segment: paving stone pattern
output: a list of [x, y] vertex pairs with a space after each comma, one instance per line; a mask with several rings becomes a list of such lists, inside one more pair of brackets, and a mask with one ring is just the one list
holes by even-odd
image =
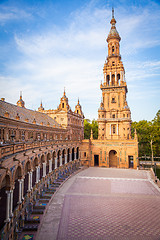
[[65, 194], [64, 201], [58, 233], [57, 240], [84, 240], [91, 239], [99, 240], [108, 239], [119, 240], [123, 239], [130, 240], [141, 240], [139, 239], [148, 240], [156, 240], [160, 239], [160, 193], [154, 185], [150, 181], [149, 174], [145, 171], [111, 169], [89, 168], [76, 176], [74, 181]]

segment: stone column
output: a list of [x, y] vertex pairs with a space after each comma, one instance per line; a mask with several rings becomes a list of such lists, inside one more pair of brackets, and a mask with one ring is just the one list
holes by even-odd
[[60, 157], [60, 166], [62, 166], [62, 154]]
[[38, 166], [38, 181], [40, 181], [40, 166]]
[[33, 173], [34, 172], [30, 171], [30, 189], [32, 190], [33, 189], [32, 184], [32, 179]]
[[52, 160], [50, 158], [49, 163], [49, 173], [52, 172]]
[[67, 154], [65, 154], [65, 164], [67, 164]]
[[55, 169], [57, 169], [57, 156], [55, 159]]
[[12, 213], [13, 209], [13, 190], [10, 190], [10, 217], [13, 217], [13, 211]]
[[19, 185], [19, 199], [18, 203], [21, 204], [21, 200], [22, 188], [22, 180], [20, 179], [18, 179]]
[[118, 123], [117, 125], [117, 136], [119, 134]]
[[69, 153], [70, 159], [70, 163], [72, 160], [72, 153]]
[[9, 219], [10, 215], [9, 217], [10, 209], [10, 198], [11, 194], [10, 196], [10, 191], [6, 191], [7, 196], [6, 207], [6, 218], [5, 222], [9, 222], [10, 221], [10, 217]]
[[46, 163], [45, 162], [41, 163], [43, 164], [43, 177], [47, 176], [46, 175]]
[[104, 82], [106, 85], [107, 80], [106, 82], [106, 73], [104, 73]]
[[112, 75], [110, 71], [110, 86], [112, 82], [111, 79], [112, 81]]
[[30, 185], [31, 181], [30, 183], [30, 172], [28, 172], [28, 191], [29, 193], [31, 189], [29, 188], [31, 188]]
[[76, 160], [76, 151], [74, 151], [74, 160]]
[[117, 84], [117, 72], [115, 72], [115, 84]]
[[21, 199], [24, 200], [24, 179], [22, 179], [22, 190]]
[[39, 166], [36, 166], [36, 183], [40, 182], [39, 181]]

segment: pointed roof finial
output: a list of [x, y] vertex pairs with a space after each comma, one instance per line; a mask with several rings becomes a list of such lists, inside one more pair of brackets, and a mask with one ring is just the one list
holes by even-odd
[[90, 140], [93, 140], [93, 131], [91, 127], [91, 131]]
[[20, 91], [20, 99], [22, 99], [22, 91]]
[[112, 18], [114, 18], [114, 8], [112, 6]]
[[64, 89], [64, 97], [66, 93], [65, 92], [65, 86]]
[[40, 106], [43, 107], [42, 100], [41, 98], [41, 102]]
[[79, 104], [79, 96], [78, 98], [78, 106]]

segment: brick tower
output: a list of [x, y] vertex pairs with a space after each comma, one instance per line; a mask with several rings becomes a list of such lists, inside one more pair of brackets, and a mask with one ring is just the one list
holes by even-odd
[[114, 17], [114, 10], [112, 10], [111, 28], [109, 34], [107, 38], [108, 46], [108, 56], [103, 68], [104, 80], [100, 87], [102, 91], [102, 101], [99, 108], [98, 113], [98, 120], [99, 132], [98, 139], [131, 139], [131, 113], [126, 100], [127, 89], [127, 85], [125, 79], [125, 72], [123, 64], [121, 60], [120, 49], [120, 43], [119, 45], [121, 39], [115, 25], [116, 25], [116, 21]]
[[127, 91], [127, 85], [125, 79], [125, 72], [123, 64], [121, 60], [120, 49], [120, 41], [121, 39], [115, 25], [116, 25], [116, 21], [114, 17], [114, 10], [112, 10], [111, 28], [107, 38], [108, 48], [108, 56], [105, 62], [103, 70], [104, 80], [100, 87], [102, 91], [102, 100], [100, 106], [98, 110], [98, 139], [93, 139], [93, 133], [88, 141], [87, 139], [82, 141], [81, 149], [81, 159], [83, 164], [89, 166], [111, 167], [124, 168], [137, 168], [138, 162], [138, 142], [136, 132], [134, 140], [131, 137], [131, 113], [127, 103], [126, 97]]

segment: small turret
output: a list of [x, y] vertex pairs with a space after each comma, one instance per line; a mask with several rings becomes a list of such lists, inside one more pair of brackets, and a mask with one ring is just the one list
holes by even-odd
[[79, 114], [79, 115], [83, 116], [83, 114], [81, 106], [79, 101], [79, 97], [78, 100], [76, 107], [75, 105], [75, 113]]
[[68, 98], [66, 96], [65, 87], [64, 90], [63, 96], [60, 101], [59, 108], [58, 106], [58, 110], [62, 110], [66, 111], [70, 110], [70, 107], [68, 103]]
[[42, 102], [41, 100], [40, 108], [39, 106], [38, 111], [43, 111], [44, 109]]
[[24, 108], [25, 107], [25, 103], [22, 98], [22, 92], [20, 92], [20, 98], [17, 102], [17, 106], [23, 107]]

